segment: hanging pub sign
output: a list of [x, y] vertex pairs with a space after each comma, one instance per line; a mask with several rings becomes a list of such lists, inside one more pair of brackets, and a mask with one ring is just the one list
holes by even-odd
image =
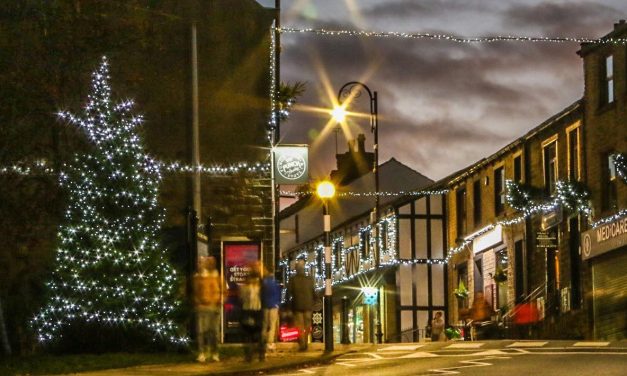
[[247, 279], [251, 272], [253, 267], [260, 265], [261, 249], [261, 243], [256, 241], [224, 241], [222, 244], [222, 267], [224, 282], [226, 289], [224, 296], [223, 313], [223, 334], [224, 342], [239, 342], [243, 340], [241, 336], [240, 324], [241, 302], [239, 298], [239, 291], [240, 287]]
[[536, 238], [537, 242], [536, 243], [537, 248], [541, 248], [545, 250], [551, 248], [558, 248], [557, 240], [557, 236], [555, 232], [551, 231], [538, 231]]
[[278, 146], [273, 149], [273, 171], [276, 184], [303, 184], [307, 183], [309, 179], [308, 172], [308, 147], [305, 145], [291, 145], [289, 146]]
[[554, 208], [544, 213], [541, 218], [541, 230], [546, 231], [562, 222], [563, 218], [563, 212], [561, 206], [558, 205]]

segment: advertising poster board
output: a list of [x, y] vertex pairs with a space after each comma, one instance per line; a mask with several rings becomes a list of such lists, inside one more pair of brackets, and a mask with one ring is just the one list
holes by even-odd
[[224, 296], [223, 313], [223, 342], [228, 343], [241, 342], [242, 338], [240, 328], [240, 320], [241, 304], [239, 298], [239, 288], [241, 284], [245, 282], [251, 271], [251, 266], [255, 263], [260, 263], [261, 251], [261, 243], [256, 241], [224, 241], [222, 244], [222, 266], [224, 282], [226, 289]]

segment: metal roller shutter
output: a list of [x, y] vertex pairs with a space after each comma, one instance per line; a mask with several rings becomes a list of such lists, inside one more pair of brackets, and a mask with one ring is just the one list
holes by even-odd
[[612, 252], [594, 261], [592, 269], [593, 276], [594, 312], [594, 331], [595, 339], [618, 340], [627, 339], [627, 246]]

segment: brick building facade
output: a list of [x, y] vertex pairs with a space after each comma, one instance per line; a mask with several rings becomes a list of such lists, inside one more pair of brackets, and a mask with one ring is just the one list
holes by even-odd
[[[586, 226], [582, 238], [583, 242], [585, 306], [591, 331], [589, 337], [611, 339], [627, 339], [627, 296], [627, 278], [624, 272], [627, 268], [627, 183], [615, 166], [614, 155], [627, 155], [627, 46], [623, 42], [602, 44], [583, 44], [578, 54], [582, 57], [585, 83], [584, 100], [585, 126], [584, 141], [586, 182], [591, 191], [592, 222]], [[627, 24], [622, 20], [604, 38], [627, 38]]]

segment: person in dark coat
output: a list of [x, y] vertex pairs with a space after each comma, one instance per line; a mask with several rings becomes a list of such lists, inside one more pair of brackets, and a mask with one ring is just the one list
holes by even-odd
[[278, 311], [281, 301], [281, 287], [273, 275], [263, 268], [265, 272], [262, 282], [262, 299], [263, 317], [262, 338], [265, 344], [267, 344], [267, 350], [272, 351], [276, 351], [276, 343], [275, 345], [278, 322]]
[[307, 350], [312, 321], [312, 313], [314, 301], [314, 290], [315, 286], [313, 277], [305, 275], [305, 263], [301, 260], [296, 263], [296, 274], [290, 279], [288, 287], [288, 293], [292, 300], [292, 308], [294, 315], [294, 320], [299, 332], [299, 348], [301, 352]]

